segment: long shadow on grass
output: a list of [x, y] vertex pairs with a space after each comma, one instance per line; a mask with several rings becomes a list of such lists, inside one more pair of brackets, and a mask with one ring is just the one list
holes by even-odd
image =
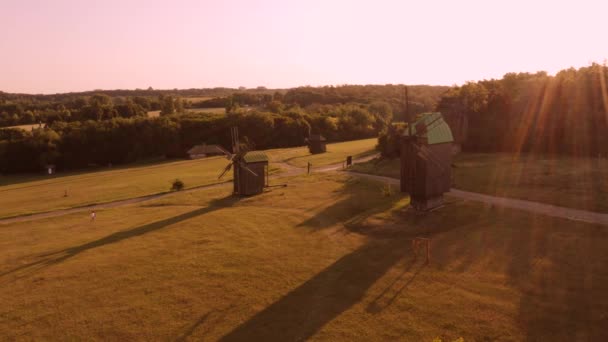
[[545, 340], [560, 341], [608, 341], [608, 332], [605, 328], [608, 324], [608, 296], [606, 292], [608, 285], [608, 257], [606, 253], [608, 242], [608, 234], [604, 228], [583, 224], [570, 224], [563, 220], [546, 218], [548, 224], [537, 220], [531, 220], [528, 227], [516, 229], [510, 244], [513, 255], [509, 268], [510, 281], [520, 289], [522, 294], [519, 305], [518, 321], [528, 340], [535, 341]]
[[[473, 291], [478, 291], [491, 301], [495, 293], [502, 294], [512, 299], [506, 288], [514, 289], [519, 297], [515, 314], [515, 323], [524, 340], [533, 341], [608, 341], [608, 331], [603, 327], [608, 326], [608, 296], [605, 292], [608, 287], [608, 255], [605, 250], [608, 245], [608, 231], [603, 227], [597, 226], [511, 210], [484, 208], [478, 205], [461, 205], [459, 215], [466, 215], [460, 223], [466, 223], [459, 228], [447, 231], [434, 241], [432, 256], [434, 263], [452, 274], [468, 273], [467, 279], [479, 272], [482, 276], [478, 285]], [[472, 336], [477, 340], [496, 340], [514, 337], [500, 335], [501, 329], [482, 329], [477, 333], [485, 336]], [[505, 274], [505, 281], [494, 284], [483, 275]], [[485, 321], [479, 326], [485, 326], [489, 323]]]
[[200, 216], [219, 209], [230, 206], [237, 202], [239, 198], [230, 196], [212, 201], [209, 206], [188, 212], [166, 219], [147, 224], [127, 230], [114, 233], [102, 238], [62, 250], [41, 255], [42, 259], [23, 265], [0, 274], [1, 277], [17, 273], [22, 276], [65, 261], [89, 250], [104, 246], [147, 234], [195, 217]]
[[[403, 272], [375, 297], [367, 308], [368, 312], [376, 313], [391, 305], [407, 288], [426, 267], [420, 265], [422, 261], [411, 271], [415, 263], [412, 257], [411, 238], [415, 236], [430, 236], [442, 231], [458, 227], [468, 222], [468, 218], [456, 220], [450, 225], [440, 224], [446, 218], [441, 214], [420, 216], [410, 212], [399, 214], [398, 221], [393, 224], [378, 224], [370, 217], [394, 206], [403, 197], [397, 194], [387, 198], [382, 195], [379, 184], [366, 181], [351, 180], [336, 194], [342, 199], [332, 205], [320, 210], [311, 218], [303, 222], [300, 226], [321, 229], [341, 222], [348, 231], [365, 235], [369, 238], [367, 243], [336, 261], [331, 265], [254, 316], [223, 337], [221, 341], [301, 341], [310, 338], [325, 325], [362, 300], [370, 288], [390, 269], [405, 259]], [[377, 190], [376, 196], [370, 188]]]
[[252, 318], [222, 338], [221, 341], [302, 341], [308, 339], [327, 323], [361, 300], [367, 290], [371, 286], [390, 268], [394, 265], [407, 253], [409, 244], [401, 240], [384, 240], [368, 243], [338, 260], [333, 264], [276, 302], [257, 314]]

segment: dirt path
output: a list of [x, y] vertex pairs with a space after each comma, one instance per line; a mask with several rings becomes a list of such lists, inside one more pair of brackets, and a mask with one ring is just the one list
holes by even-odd
[[[608, 225], [608, 214], [594, 212], [557, 206], [536, 202], [488, 195], [453, 189], [447, 195], [466, 200], [475, 201], [507, 208], [511, 208], [556, 217], [595, 224]], [[122, 200], [75, 208], [57, 210], [29, 215], [0, 219], [0, 225], [60, 216], [80, 212], [119, 207], [134, 204], [165, 197], [174, 193], [168, 192]], [[301, 168], [282, 162], [274, 163], [281, 167], [285, 172], [271, 176], [270, 179], [275, 179], [300, 175], [306, 172], [306, 168]], [[400, 184], [398, 179], [349, 171], [348, 174], [358, 177], [370, 179], [395, 185]], [[191, 192], [206, 189], [228, 186], [232, 182], [225, 182], [193, 187], [182, 192]], [[338, 163], [312, 169], [313, 172], [329, 172], [342, 170], [344, 164]], [[377, 157], [377, 155], [371, 155], [352, 161], [356, 163], [365, 162]]]
[[[452, 189], [447, 195], [465, 200], [475, 201], [497, 206], [521, 210], [570, 220], [603, 225], [608, 225], [608, 214], [556, 206], [537, 202], [503, 197], [499, 197], [478, 193], [464, 191], [456, 189]], [[399, 179], [381, 176], [352, 172], [348, 173], [355, 176], [379, 181], [395, 185], [399, 185]]]

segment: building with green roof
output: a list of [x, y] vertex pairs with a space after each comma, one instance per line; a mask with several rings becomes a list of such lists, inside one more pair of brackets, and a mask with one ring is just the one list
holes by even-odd
[[420, 114], [412, 124], [405, 131], [402, 137], [401, 150], [401, 191], [409, 193], [411, 198], [411, 203], [414, 208], [421, 210], [429, 210], [442, 205], [444, 193], [450, 190], [452, 183], [451, 173], [453, 136], [450, 128], [440, 112]]

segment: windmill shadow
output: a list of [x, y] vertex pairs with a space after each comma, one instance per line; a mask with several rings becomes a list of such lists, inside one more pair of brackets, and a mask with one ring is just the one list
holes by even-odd
[[96, 240], [54, 252], [49, 252], [37, 256], [41, 259], [12, 269], [4, 272], [0, 273], [0, 278], [12, 275], [22, 278], [46, 268], [63, 262], [72, 258], [82, 253], [90, 250], [144, 235], [187, 220], [209, 213], [216, 210], [231, 206], [239, 201], [238, 197], [231, 196], [214, 200], [206, 207], [190, 211], [173, 217], [139, 226], [131, 229], [117, 232]]
[[401, 240], [385, 240], [371, 242], [344, 256], [322, 271], [223, 337], [220, 341], [269, 341], [273, 340], [292, 341], [306, 340], [315, 334], [318, 330], [362, 299], [369, 288], [392, 267], [399, 262], [408, 251], [409, 242]]

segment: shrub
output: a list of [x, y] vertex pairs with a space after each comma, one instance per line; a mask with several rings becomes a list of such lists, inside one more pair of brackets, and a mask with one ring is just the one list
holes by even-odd
[[184, 184], [181, 180], [177, 179], [175, 179], [172, 184], [171, 190], [174, 191], [179, 191], [183, 190], [184, 186]]

